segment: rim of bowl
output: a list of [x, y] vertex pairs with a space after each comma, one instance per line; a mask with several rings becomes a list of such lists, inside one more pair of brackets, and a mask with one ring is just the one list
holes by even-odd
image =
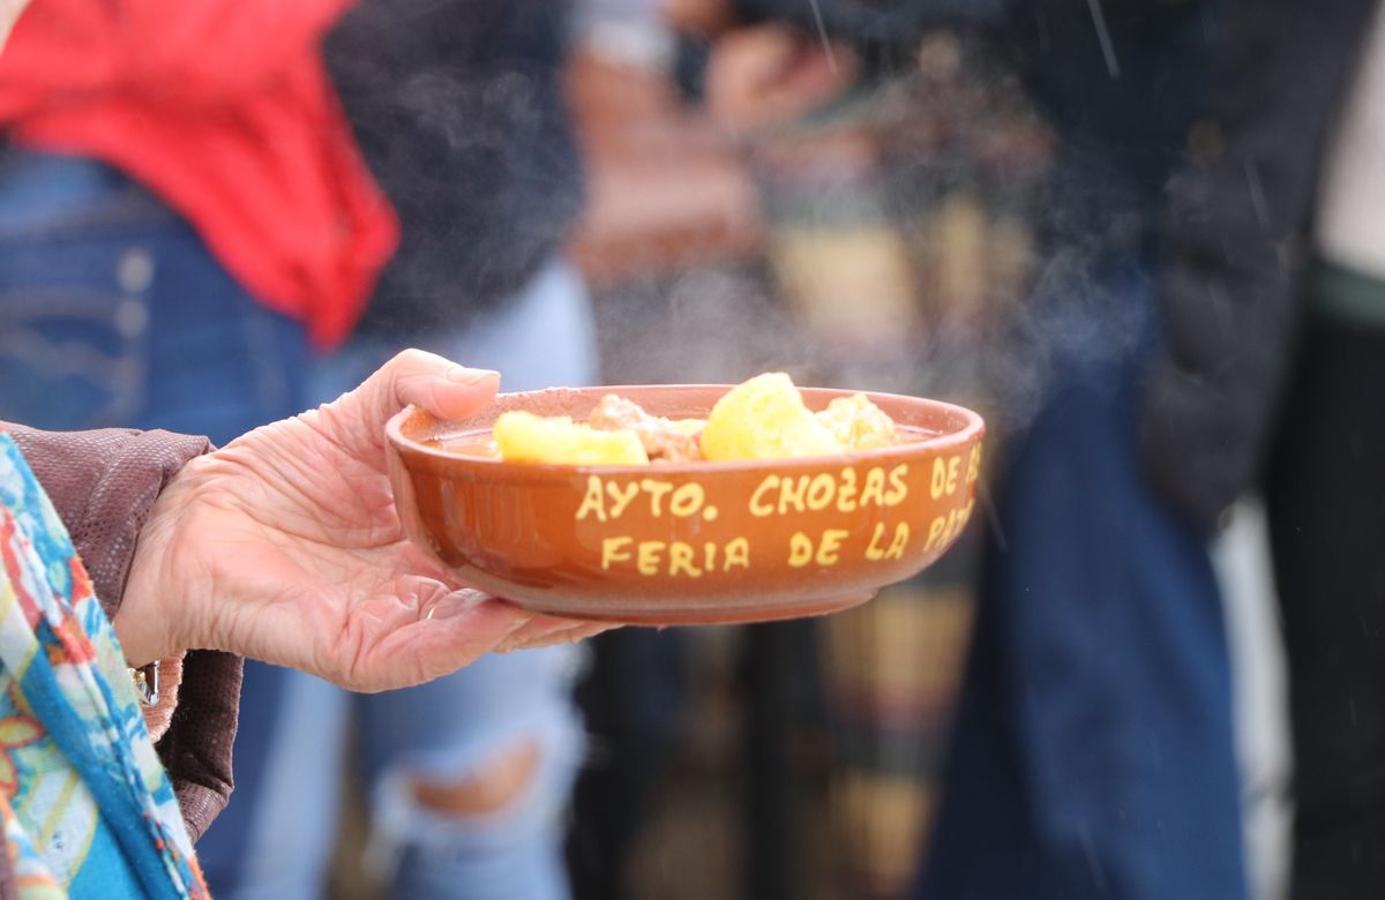
[[[848, 396], [863, 393], [874, 402], [877, 398], [911, 404], [925, 404], [960, 416], [965, 423], [956, 430], [882, 448], [852, 451], [822, 456], [722, 461], [702, 461], [648, 465], [580, 465], [507, 461], [503, 459], [454, 453], [424, 443], [404, 435], [402, 425], [419, 409], [412, 403], [393, 415], [386, 423], [386, 438], [397, 447], [405, 447], [426, 457], [453, 462], [460, 467], [521, 469], [532, 472], [615, 474], [645, 474], [652, 468], [672, 474], [692, 474], [717, 471], [740, 471], [767, 468], [811, 468], [844, 461], [857, 461], [894, 456], [913, 447], [944, 450], [955, 445], [965, 445], [985, 433], [984, 419], [972, 409], [945, 401], [887, 392], [801, 386], [799, 391], [820, 391]], [[606, 385], [571, 388], [550, 388], [501, 394], [496, 396], [512, 397], [547, 393], [556, 390], [578, 392], [599, 391], [618, 394], [623, 390], [711, 390], [730, 391], [736, 384], [642, 384], [638, 385]]]

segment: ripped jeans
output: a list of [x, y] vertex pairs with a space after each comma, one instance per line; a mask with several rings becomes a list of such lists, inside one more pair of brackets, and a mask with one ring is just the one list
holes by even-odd
[[[352, 696], [321, 680], [291, 671], [283, 681], [275, 739], [252, 812], [251, 826], [236, 880], [216, 896], [238, 900], [306, 900], [323, 896], [342, 809], [343, 747], [354, 710], [362, 775], [370, 790], [371, 834], [365, 863], [389, 883], [391, 896], [401, 898], [466, 898], [470, 900], [558, 900], [569, 895], [562, 857], [562, 818], [582, 747], [582, 732], [569, 691], [580, 661], [578, 647], [559, 647], [484, 658], [458, 674], [420, 687], [377, 695]], [[525, 742], [534, 742], [540, 762], [524, 788], [500, 810], [464, 817], [428, 809], [415, 800], [409, 778], [443, 779], [462, 776]]]
[[[583, 730], [571, 693], [585, 652], [581, 647], [561, 646], [486, 657], [452, 676], [420, 687], [374, 695], [351, 695], [310, 676], [248, 664], [243, 721], [258, 708], [274, 708], [272, 728], [245, 728], [244, 738], [259, 732], [265, 747], [250, 747], [238, 738], [237, 799], [248, 809], [242, 837], [210, 830], [199, 848], [205, 855], [229, 855], [229, 878], [214, 864], [207, 875], [221, 900], [303, 900], [323, 896], [340, 818], [345, 744], [354, 715], [360, 773], [369, 789], [371, 828], [366, 863], [388, 881], [392, 897], [479, 900], [560, 900], [569, 894], [562, 854], [563, 818], [584, 747]], [[501, 370], [506, 391], [591, 382], [596, 374], [595, 334], [584, 286], [567, 267], [555, 263], [539, 274], [521, 295], [457, 335], [420, 340], [419, 345], [469, 365]], [[480, 813], [442, 812], [419, 801], [411, 787], [416, 778], [440, 783], [460, 779], [526, 745], [535, 749], [537, 762], [521, 789], [500, 807]], [[319, 366], [314, 393], [327, 400], [355, 384], [398, 348], [387, 343], [358, 340]], [[264, 759], [252, 781], [245, 782], [239, 759], [259, 752]], [[237, 844], [234, 852], [211, 849], [218, 841]], [[278, 687], [266, 688], [265, 674], [277, 675]]]

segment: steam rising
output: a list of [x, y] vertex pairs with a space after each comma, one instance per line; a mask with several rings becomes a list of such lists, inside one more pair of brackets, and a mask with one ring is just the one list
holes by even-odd
[[[1064, 167], [1091, 179], [1052, 179], [1052, 141], [1012, 70], [951, 36], [925, 40], [913, 75], [878, 85], [802, 125], [756, 142], [755, 166], [769, 223], [770, 260], [647, 276], [601, 292], [597, 303], [607, 382], [734, 382], [765, 370], [786, 370], [802, 383], [909, 392], [977, 405], [1000, 432], [1023, 426], [1039, 407], [1059, 359], [1098, 362], [1128, 353], [1141, 325], [1137, 306], [1101, 293], [1111, 273], [1094, 271], [1096, 261], [1124, 248], [1133, 260], [1142, 239], [1137, 199], [1097, 194], [1105, 182], [1096, 163]], [[382, 284], [368, 327], [397, 333], [406, 341], [454, 325], [512, 294], [558, 250], [573, 224], [581, 198], [580, 165], [562, 107], [559, 55], [550, 44], [519, 41], [563, 5], [540, 0], [477, 5], [463, 46], [441, 32], [418, 53], [417, 20], [400, 27], [392, 4], [367, 0], [333, 38], [330, 57], [366, 156], [404, 221], [404, 246]], [[909, 284], [881, 281], [881, 263], [827, 301], [840, 313], [864, 310], [886, 290], [909, 293], [913, 310], [888, 312], [858, 334], [812, 327], [778, 249], [792, 236], [807, 236], [834, 253], [851, 233], [899, 241], [898, 252], [865, 244], [880, 260], [901, 257]], [[420, 4], [413, 14], [458, 16], [451, 4]], [[1107, 215], [1094, 233], [1092, 210], [1124, 209], [1129, 215]], [[868, 153], [851, 143], [853, 130], [871, 137]], [[1119, 70], [1108, 36], [1103, 44], [1113, 75]]]

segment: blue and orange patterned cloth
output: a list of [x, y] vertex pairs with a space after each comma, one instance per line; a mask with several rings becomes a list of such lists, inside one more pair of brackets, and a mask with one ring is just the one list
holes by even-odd
[[12, 440], [0, 433], [0, 812], [9, 867], [21, 897], [209, 898], [172, 786], [155, 752], [113, 627], [100, 605], [64, 526]]

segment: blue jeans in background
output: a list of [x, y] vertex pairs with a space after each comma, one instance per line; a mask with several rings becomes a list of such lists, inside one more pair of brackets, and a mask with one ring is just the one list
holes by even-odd
[[1006, 449], [973, 644], [941, 806], [917, 896], [929, 900], [1098, 900], [1239, 900], [1246, 896], [1229, 662], [1220, 596], [1205, 542], [1152, 495], [1141, 468], [1136, 431], [1141, 378], [1155, 335], [1152, 291], [1146, 278], [1127, 275], [1107, 279], [1113, 308], [1092, 307], [1080, 315], [1116, 317], [1061, 331], [1089, 336], [1055, 353], [1043, 404], [1029, 428]]
[[[185, 222], [141, 187], [98, 161], [0, 148], [0, 417], [52, 430], [124, 426], [206, 434], [219, 444], [353, 387], [397, 348], [360, 342], [313, 371], [302, 326], [261, 306], [234, 281]], [[375, 856], [390, 864], [397, 896], [557, 898], [566, 892], [560, 857], [559, 817], [581, 752], [581, 729], [569, 697], [581, 651], [557, 648], [487, 658], [457, 676], [407, 691], [356, 698], [361, 758], [375, 795]], [[338, 823], [343, 741], [353, 698], [320, 680], [249, 662], [236, 753], [237, 792], [197, 848], [218, 896], [313, 897], [321, 895]], [[454, 340], [435, 340], [428, 348], [476, 366], [502, 369], [509, 389], [589, 382], [595, 373], [595, 341], [583, 287], [566, 269], [554, 265], [519, 300]], [[522, 800], [488, 820], [440, 822], [412, 804], [398, 774], [407, 770], [444, 777], [486, 760], [500, 747], [533, 738], [545, 761]]]
[[38, 153], [0, 146], [0, 417], [43, 428], [68, 429], [125, 426], [204, 434], [220, 444], [259, 425], [302, 410], [308, 360], [305, 331], [299, 324], [258, 304], [218, 263], [191, 227], [144, 189], [104, 164], [80, 158]]
[[[98, 161], [0, 148], [0, 417], [50, 430], [123, 426], [207, 435], [219, 445], [260, 425], [298, 413], [306, 406], [310, 358], [304, 326], [257, 303], [223, 268], [188, 224], [136, 183]], [[255, 733], [277, 717], [276, 696], [242, 708], [241, 727]], [[234, 799], [212, 829], [235, 832], [242, 805]]]
[[[475, 900], [560, 900], [569, 894], [562, 857], [563, 817], [584, 746], [582, 725], [571, 696], [584, 651], [563, 646], [487, 657], [460, 672], [424, 686], [374, 695], [352, 695], [310, 676], [248, 662], [244, 705], [277, 709], [276, 718], [242, 730], [236, 744], [238, 817], [211, 829], [198, 847], [215, 895], [225, 900], [305, 900], [323, 895], [340, 819], [346, 745], [354, 716], [360, 772], [370, 794], [371, 836], [367, 860], [388, 883], [393, 897]], [[590, 383], [598, 372], [595, 331], [585, 287], [571, 269], [556, 263], [543, 270], [521, 294], [456, 335], [423, 335], [414, 343], [467, 365], [500, 370], [506, 391]], [[417, 804], [408, 785], [411, 774], [445, 781], [458, 778], [533, 739], [541, 754], [536, 776], [517, 801], [492, 814], [462, 818], [438, 814]], [[401, 347], [398, 342], [358, 339], [316, 367], [313, 393], [325, 401], [352, 387]]]

